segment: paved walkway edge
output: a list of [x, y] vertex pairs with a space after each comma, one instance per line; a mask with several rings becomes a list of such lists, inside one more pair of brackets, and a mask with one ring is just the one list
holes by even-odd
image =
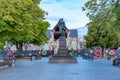
[[0, 70], [2, 70], [9, 67], [8, 65], [4, 65], [6, 66], [2, 66], [1, 65]]

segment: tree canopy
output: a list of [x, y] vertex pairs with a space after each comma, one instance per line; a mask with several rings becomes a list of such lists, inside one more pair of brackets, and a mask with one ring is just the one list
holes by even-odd
[[85, 37], [87, 43], [87, 47], [93, 47], [98, 46], [104, 48], [115, 48], [120, 46], [120, 36], [119, 38], [120, 30], [120, 14], [119, 16], [120, 10], [120, 0], [89, 0], [85, 3], [85, 7], [84, 5], [83, 10], [87, 12], [86, 16], [87, 14], [88, 18], [89, 16], [90, 22], [87, 24], [89, 28], [88, 29], [88, 33]]
[[20, 44], [22, 47], [23, 43], [30, 43], [34, 44], [39, 45], [47, 41], [48, 39], [46, 35], [46, 32], [49, 26], [49, 24], [46, 20], [45, 22], [45, 11], [41, 9], [38, 5], [39, 4], [41, 0], [0, 0], [0, 5], [1, 3], [0, 8], [0, 38], [2, 38], [2, 40], [10, 42], [15, 45], [18, 47], [16, 48], [20, 48]]

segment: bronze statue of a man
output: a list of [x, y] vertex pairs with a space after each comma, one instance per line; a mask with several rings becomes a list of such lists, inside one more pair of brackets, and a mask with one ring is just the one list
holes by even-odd
[[65, 23], [63, 19], [60, 19], [59, 22], [58, 26], [59, 28], [59, 32], [62, 34], [60, 35], [65, 35], [66, 28]]

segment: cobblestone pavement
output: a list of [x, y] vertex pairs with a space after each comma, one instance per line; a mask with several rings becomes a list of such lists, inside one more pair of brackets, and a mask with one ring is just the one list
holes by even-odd
[[76, 64], [49, 64], [48, 62], [48, 58], [42, 58], [42, 60], [28, 61], [27, 60], [23, 61], [17, 61], [15, 67], [13, 67], [3, 70], [0, 71], [0, 80], [120, 80], [120, 67], [118, 67], [112, 66], [112, 65], [111, 61], [103, 60], [97, 60], [93, 61], [83, 60], [80, 58], [78, 58], [78, 61], [80, 61]]

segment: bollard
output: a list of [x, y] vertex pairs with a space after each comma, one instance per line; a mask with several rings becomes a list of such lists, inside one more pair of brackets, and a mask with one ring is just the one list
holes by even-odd
[[115, 60], [113, 60], [113, 66], [115, 66]]

